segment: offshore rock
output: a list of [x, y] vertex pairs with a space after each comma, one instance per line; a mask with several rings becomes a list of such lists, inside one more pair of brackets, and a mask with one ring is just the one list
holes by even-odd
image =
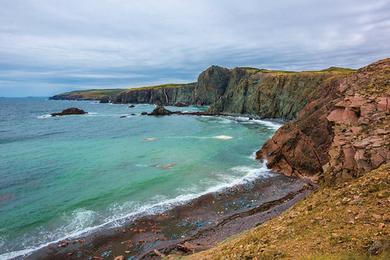
[[78, 108], [71, 107], [73, 108], [70, 108], [66, 109], [61, 112], [53, 113], [51, 113], [51, 116], [57, 116], [72, 115], [77, 115], [84, 114], [88, 113], [83, 110]]
[[150, 113], [147, 115], [156, 116], [160, 116], [171, 115], [172, 113], [172, 112], [166, 109], [162, 106], [160, 106], [162, 105], [158, 106]]

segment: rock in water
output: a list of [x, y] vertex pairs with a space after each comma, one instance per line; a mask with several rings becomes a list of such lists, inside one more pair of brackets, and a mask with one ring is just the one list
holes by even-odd
[[184, 102], [176, 102], [174, 105], [174, 106], [179, 107], [185, 107], [189, 106], [189, 104]]
[[68, 108], [62, 111], [63, 112], [52, 113], [51, 116], [56, 116], [73, 115], [86, 114], [88, 113], [83, 110], [78, 108], [71, 107], [73, 108]]
[[132, 104], [133, 105], [129, 105], [129, 108], [134, 108], [136, 106]]
[[158, 106], [150, 113], [147, 115], [160, 116], [167, 115], [171, 115], [172, 113], [172, 112], [166, 109], [162, 106], [160, 106], [162, 105]]

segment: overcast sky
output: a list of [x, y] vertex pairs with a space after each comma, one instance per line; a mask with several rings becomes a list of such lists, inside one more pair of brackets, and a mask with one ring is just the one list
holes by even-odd
[[234, 0], [61, 0], [0, 0], [0, 96], [46, 96], [67, 90], [94, 88], [132, 87], [160, 83], [195, 81], [201, 71], [214, 64], [228, 67], [245, 66], [293, 70], [319, 69], [333, 66], [360, 67], [376, 60], [390, 56], [390, 0]]

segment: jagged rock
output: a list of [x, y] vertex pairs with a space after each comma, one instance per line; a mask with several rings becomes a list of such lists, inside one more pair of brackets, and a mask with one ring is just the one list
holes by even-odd
[[85, 114], [88, 113], [83, 110], [78, 108], [71, 107], [73, 108], [69, 108], [62, 111], [63, 112], [52, 113], [51, 116], [56, 116], [73, 115]]
[[174, 105], [174, 106], [179, 107], [185, 107], [189, 106], [189, 104], [185, 102], [176, 102]]
[[369, 256], [370, 255], [379, 255], [377, 254], [381, 253], [383, 246], [382, 242], [378, 241], [374, 241], [370, 246], [368, 249]]
[[[335, 79], [322, 86], [323, 91], [317, 98], [310, 102], [299, 112], [296, 120], [280, 128], [270, 140], [257, 153], [257, 157], [267, 159], [270, 167], [287, 175], [305, 176], [314, 179], [318, 178], [322, 181], [329, 183], [335, 183], [355, 177], [376, 168], [382, 164], [390, 161], [390, 131], [386, 126], [390, 126], [389, 101], [388, 96], [390, 92], [390, 76], [387, 72], [390, 68], [390, 59], [385, 59], [361, 69], [345, 77]], [[306, 163], [310, 164], [313, 168], [307, 167]]]
[[159, 116], [170, 115], [172, 114], [172, 112], [166, 109], [162, 106], [157, 106], [152, 112], [147, 115], [155, 116]]
[[377, 106], [378, 110], [383, 111], [390, 111], [390, 97], [379, 97], [378, 103]]
[[194, 93], [194, 103], [196, 104], [205, 105], [212, 104], [215, 102], [224, 94], [230, 80], [231, 72], [229, 69], [217, 66], [211, 66], [206, 70], [199, 75], [196, 87]]
[[109, 103], [110, 101], [110, 97], [108, 96], [104, 96], [106, 97], [102, 97], [99, 102], [100, 103]]

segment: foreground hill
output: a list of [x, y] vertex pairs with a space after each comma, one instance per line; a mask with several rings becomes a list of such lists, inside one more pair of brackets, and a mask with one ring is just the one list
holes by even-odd
[[390, 259], [390, 220], [389, 209], [390, 203], [389, 199], [390, 191], [390, 163], [370, 172], [358, 179], [332, 187], [321, 188], [304, 200], [298, 203], [278, 217], [260, 226], [242, 234], [236, 236], [207, 251], [193, 255], [188, 259], [257, 259], [275, 259], [279, 258], [296, 259], [364, 259], [368, 256], [377, 256], [381, 259]]
[[237, 236], [208, 251], [189, 257], [193, 259], [273, 259], [277, 258], [298, 259], [304, 258], [329, 259], [362, 259], [368, 256], [377, 256], [381, 259], [389, 259], [390, 255], [390, 90], [390, 58], [372, 64], [353, 73], [326, 81], [322, 84], [319, 96], [311, 100], [298, 114], [296, 119], [284, 125], [257, 153], [257, 159], [268, 159], [268, 166], [283, 174], [307, 178], [322, 184], [318, 190], [279, 217], [246, 233]]

